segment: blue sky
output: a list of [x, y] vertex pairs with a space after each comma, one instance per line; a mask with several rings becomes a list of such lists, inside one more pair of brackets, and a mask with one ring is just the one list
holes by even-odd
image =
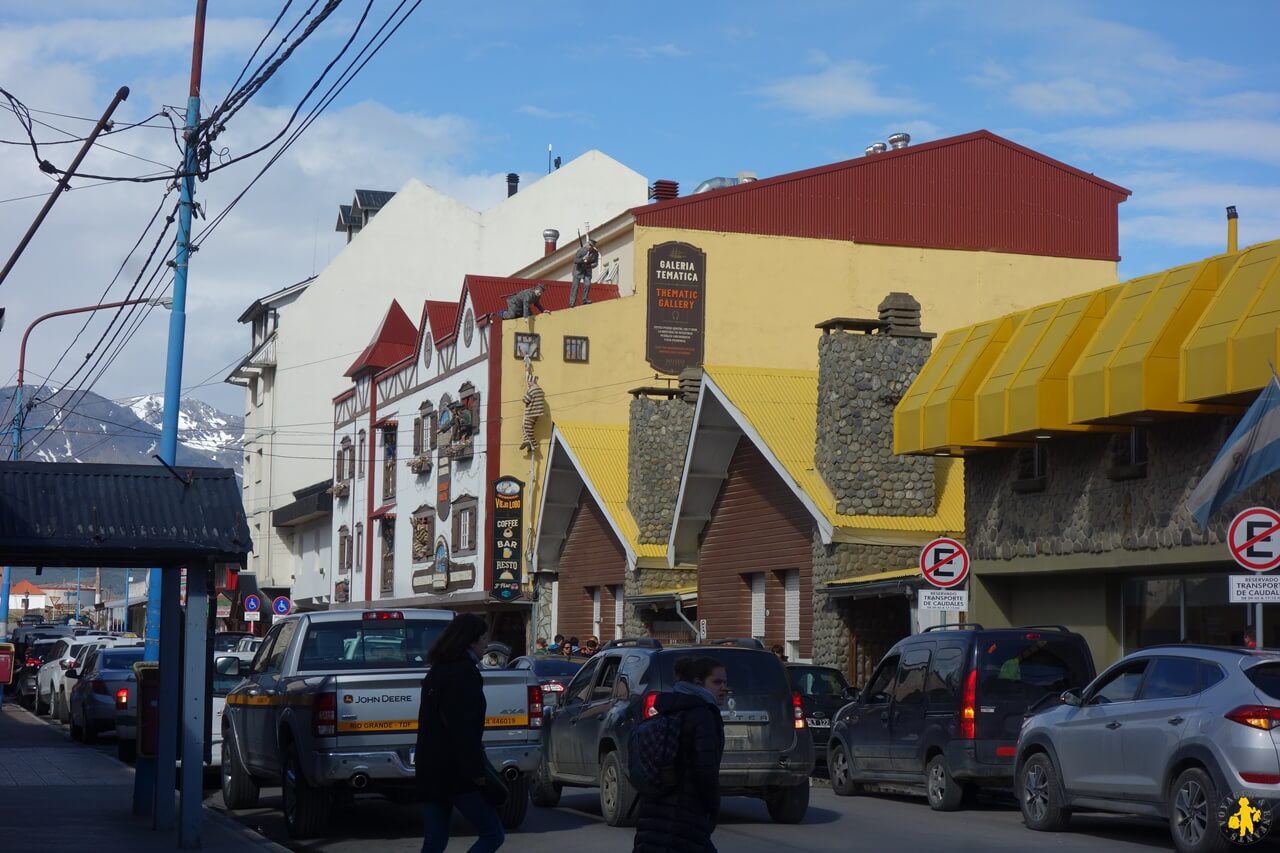
[[[921, 2], [487, 3], [426, 3], [229, 219], [194, 262], [186, 383], [197, 384], [242, 353], [247, 341], [234, 317], [255, 297], [307, 276], [341, 248], [343, 238], [331, 230], [337, 207], [356, 185], [393, 189], [414, 175], [482, 209], [501, 199], [508, 170], [532, 180], [546, 171], [546, 145], [566, 160], [595, 147], [653, 179], [673, 178], [687, 191], [703, 179], [750, 169], [763, 177], [860, 155], [866, 145], [904, 129], [918, 142], [985, 128], [1134, 190], [1121, 209], [1122, 278], [1212, 254], [1224, 243], [1223, 207], [1239, 206], [1242, 243], [1280, 238], [1280, 61], [1274, 48], [1280, 2], [969, 3], [925, 0]], [[184, 104], [192, 3], [161, 0], [8, 0], [0, 31], [0, 84], [37, 109], [96, 116], [119, 84], [134, 88], [123, 115], [140, 119], [164, 104]], [[0, 338], [0, 363], [15, 364], [20, 325], [47, 309], [94, 302], [159, 200], [157, 185], [112, 185], [67, 195], [0, 295], [10, 326]], [[235, 154], [274, 132], [366, 3], [347, 0], [336, 15], [235, 120], [223, 140]], [[280, 4], [273, 0], [212, 0], [204, 91], [207, 102], [219, 101]], [[158, 311], [100, 382], [97, 390], [116, 397], [160, 390], [165, 327]], [[0, 199], [48, 189], [27, 148], [0, 145]], [[114, 137], [114, 146], [165, 163], [175, 156], [171, 134], [142, 128]], [[217, 174], [197, 189], [212, 214], [220, 210], [253, 174], [248, 162]], [[33, 340], [28, 361], [34, 374], [52, 367], [68, 338], [52, 330]], [[41, 202], [35, 199], [0, 204], [0, 233], [21, 233]], [[145, 172], [149, 164], [99, 151], [89, 165], [112, 174]], [[193, 392], [233, 411], [241, 403], [237, 390], [214, 384]], [[13, 117], [0, 111], [0, 139], [17, 138]], [[382, 20], [394, 3], [374, 0], [373, 20]], [[83, 130], [86, 124], [43, 116], [60, 127]], [[63, 379], [78, 350], [53, 377]]]

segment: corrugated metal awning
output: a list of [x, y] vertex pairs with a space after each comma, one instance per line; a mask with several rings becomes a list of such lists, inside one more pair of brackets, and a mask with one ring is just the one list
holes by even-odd
[[918, 566], [903, 569], [860, 575], [828, 582], [819, 586], [819, 591], [824, 592], [832, 598], [869, 598], [899, 595], [909, 595], [926, 584]]
[[674, 603], [677, 599], [683, 604], [697, 603], [697, 586], [694, 587], [683, 587], [644, 592], [628, 597], [626, 601], [632, 604], [649, 604]]

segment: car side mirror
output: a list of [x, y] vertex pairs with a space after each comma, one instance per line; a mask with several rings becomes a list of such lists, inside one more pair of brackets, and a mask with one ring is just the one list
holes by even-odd
[[1083, 705], [1083, 699], [1079, 692], [1075, 690], [1067, 690], [1061, 694], [1061, 698], [1062, 703], [1073, 707], [1079, 707]]
[[67, 678], [77, 679], [80, 677], [79, 673], [79, 669], [75, 667], [72, 667], [67, 669], [64, 675]]
[[842, 693], [843, 698], [849, 702], [853, 702], [858, 700], [860, 693], [859, 689], [852, 687], [846, 687]]
[[240, 675], [240, 666], [241, 662], [239, 658], [231, 656], [221, 656], [216, 658], [215, 663], [215, 670], [218, 675], [235, 677]]

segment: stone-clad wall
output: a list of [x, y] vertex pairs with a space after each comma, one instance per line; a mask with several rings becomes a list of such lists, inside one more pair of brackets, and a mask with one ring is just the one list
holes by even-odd
[[631, 401], [628, 460], [629, 491], [628, 506], [639, 526], [639, 542], [643, 544], [666, 543], [670, 533], [695, 407], [680, 399], [668, 400], [638, 398]]
[[[813, 586], [814, 590], [813, 659], [815, 664], [835, 667], [849, 673], [850, 628], [836, 601], [820, 590], [821, 585], [834, 580], [904, 568], [918, 560], [919, 549], [911, 547], [862, 545], [847, 543], [824, 545], [819, 534], [815, 532], [813, 543]], [[873, 627], [859, 625], [860, 629]]]
[[635, 596], [658, 590], [697, 586], [697, 569], [668, 569], [644, 568], [637, 571], [627, 571], [624, 584], [624, 595], [627, 600], [624, 604], [624, 635], [628, 637], [642, 637], [648, 635], [648, 628], [637, 607], [628, 603]]
[[1045, 555], [1161, 549], [1226, 542], [1229, 521], [1239, 510], [1253, 505], [1280, 506], [1280, 477], [1269, 476], [1211, 517], [1208, 531], [1199, 527], [1183, 504], [1238, 421], [1234, 418], [1203, 416], [1151, 427], [1147, 434], [1149, 457], [1146, 478], [1114, 482], [1106, 476], [1111, 464], [1108, 435], [1056, 438], [1047, 443], [1047, 486], [1042, 493], [1016, 493], [1010, 487], [1016, 475], [1016, 451], [994, 451], [971, 455], [965, 459], [967, 545], [975, 560], [1011, 560]]
[[836, 332], [822, 335], [819, 342], [819, 398], [817, 416], [816, 467], [836, 499], [838, 513], [864, 515], [931, 515], [935, 510], [933, 458], [893, 455], [893, 410], [931, 353], [930, 338]]

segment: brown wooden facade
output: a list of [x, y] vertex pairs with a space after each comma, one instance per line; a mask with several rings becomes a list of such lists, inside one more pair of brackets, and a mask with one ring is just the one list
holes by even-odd
[[[625, 552], [599, 505], [587, 490], [583, 489], [577, 510], [570, 524], [561, 557], [558, 581], [556, 632], [568, 637], [577, 636], [581, 641], [594, 634], [602, 643], [614, 638], [616, 603], [615, 589], [620, 590], [624, 583], [626, 566]], [[593, 590], [600, 588], [600, 620], [598, 633], [593, 623], [594, 607]]]
[[708, 637], [752, 637], [752, 575], [763, 574], [766, 612], [763, 640], [769, 645], [785, 642], [785, 573], [799, 571], [799, 645], [801, 658], [812, 657], [812, 550], [815, 525], [810, 514], [750, 440], [744, 437], [739, 441], [702, 538], [698, 562], [698, 617], [706, 620]]

